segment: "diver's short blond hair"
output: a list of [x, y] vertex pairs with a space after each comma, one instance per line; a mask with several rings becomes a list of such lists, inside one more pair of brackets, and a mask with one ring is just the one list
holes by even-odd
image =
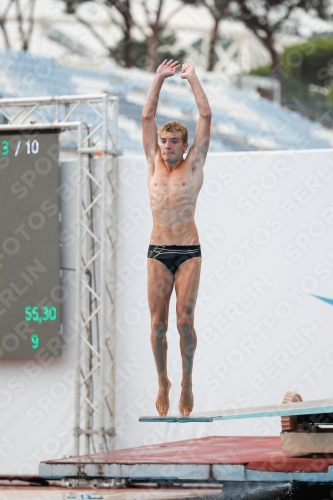
[[188, 142], [188, 128], [183, 123], [175, 121], [171, 121], [162, 126], [159, 132], [159, 134], [160, 138], [162, 133], [173, 132], [177, 131], [181, 132], [181, 137], [184, 144]]

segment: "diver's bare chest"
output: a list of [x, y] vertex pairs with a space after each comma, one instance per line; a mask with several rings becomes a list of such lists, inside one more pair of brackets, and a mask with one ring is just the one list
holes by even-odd
[[159, 168], [157, 167], [151, 179], [150, 178], [149, 188], [151, 196], [163, 194], [167, 196], [175, 196], [186, 197], [196, 193], [197, 192], [196, 179], [192, 172], [186, 168], [176, 170], [170, 173], [166, 171], [165, 167]]
[[197, 191], [190, 179], [183, 177], [169, 179], [157, 177], [153, 178], [150, 184], [150, 195], [151, 201], [159, 204], [168, 204], [168, 202], [176, 205], [180, 203], [188, 203], [191, 199], [196, 197]]

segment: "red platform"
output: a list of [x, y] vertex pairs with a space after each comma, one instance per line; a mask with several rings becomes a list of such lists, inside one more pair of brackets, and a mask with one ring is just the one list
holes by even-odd
[[40, 476], [47, 478], [81, 477], [92, 478], [122, 478], [134, 480], [162, 481], [192, 481], [196, 482], [211, 481], [221, 482], [228, 481], [284, 481], [333, 482], [333, 455], [308, 456], [282, 453], [280, 437], [211, 437], [119, 450], [115, 451], [56, 460], [43, 461], [40, 465]]

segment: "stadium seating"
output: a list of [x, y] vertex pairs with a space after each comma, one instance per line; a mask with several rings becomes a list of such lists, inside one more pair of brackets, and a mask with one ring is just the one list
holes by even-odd
[[[0, 93], [2, 97], [28, 97], [77, 94], [101, 93], [106, 92], [119, 97], [118, 149], [120, 154], [142, 154], [141, 135], [141, 112], [152, 77], [149, 73], [136, 69], [125, 69], [109, 64], [103, 64], [99, 70], [93, 69], [77, 68], [61, 64], [53, 59], [34, 55], [25, 52], [1, 51], [0, 56]], [[282, 108], [279, 104], [262, 98], [254, 92], [238, 89], [216, 84], [204, 84], [213, 112], [211, 144], [210, 152], [237, 151], [332, 148], [333, 142], [333, 131], [326, 129], [319, 124], [302, 117], [299, 113]], [[161, 91], [159, 107], [156, 119], [159, 126], [170, 120], [180, 120], [188, 126], [190, 142], [193, 140], [197, 111], [193, 95], [187, 82], [177, 76], [166, 81]]]

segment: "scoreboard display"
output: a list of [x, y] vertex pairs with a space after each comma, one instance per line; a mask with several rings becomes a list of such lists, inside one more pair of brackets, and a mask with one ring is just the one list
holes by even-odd
[[0, 358], [9, 358], [43, 356], [61, 356], [61, 333], [60, 308], [62, 299], [60, 281], [58, 172], [59, 156], [59, 130], [31, 131], [0, 131], [0, 211], [1, 215], [0, 232]]

